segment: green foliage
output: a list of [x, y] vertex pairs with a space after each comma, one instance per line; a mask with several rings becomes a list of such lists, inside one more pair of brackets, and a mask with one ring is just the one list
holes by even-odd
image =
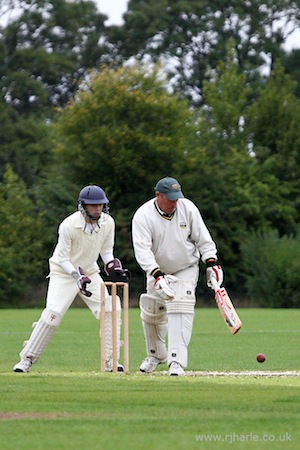
[[[43, 220], [45, 226], [36, 227], [33, 240], [33, 223], [23, 220], [35, 245], [40, 246], [39, 257], [50, 254], [54, 246], [58, 223], [76, 208], [77, 195], [83, 185], [94, 182], [104, 187], [110, 200], [110, 210], [117, 224], [116, 253], [133, 274], [133, 287], [141, 291], [144, 279], [133, 257], [130, 228], [131, 217], [138, 206], [153, 195], [153, 188], [158, 178], [169, 174], [180, 179], [185, 194], [199, 206], [217, 244], [226, 275], [226, 284], [234, 287], [244, 282], [245, 261], [240, 246], [251, 233], [274, 229], [282, 236], [297, 236], [300, 218], [300, 109], [296, 94], [299, 86], [286, 75], [279, 62], [284, 56], [282, 47], [290, 24], [299, 22], [299, 10], [292, 1], [277, 0], [262, 6], [258, 0], [248, 2], [148, 1], [130, 0], [123, 26], [104, 27], [105, 16], [97, 12], [92, 1], [7, 0], [0, 3], [0, 18], [4, 10], [20, 6], [20, 15], [13, 17], [0, 32], [0, 182], [3, 190], [7, 184], [6, 169], [8, 163], [16, 179], [15, 184], [24, 183], [24, 194], [30, 208], [17, 211], [18, 220], [30, 210], [37, 221]], [[129, 55], [147, 62], [143, 68], [126, 66], [115, 70], [99, 66], [102, 61], [116, 68]], [[289, 72], [297, 80], [297, 52], [283, 60]], [[270, 57], [271, 76], [262, 76], [259, 70], [264, 53]], [[22, 255], [16, 236], [6, 253]], [[39, 280], [47, 262], [43, 256], [43, 265], [34, 272]], [[14, 261], [6, 255], [7, 271], [14, 270]], [[52, 126], [56, 111], [53, 106], [62, 106], [57, 122]], [[286, 19], [280, 29], [273, 27], [275, 20]], [[148, 62], [160, 60], [163, 66], [153, 68]], [[185, 97], [195, 106], [190, 110], [187, 102], [179, 100]], [[0, 239], [6, 246], [5, 235], [2, 227]], [[170, 81], [161, 75], [170, 72]], [[31, 283], [30, 267], [26, 272]]]
[[154, 195], [153, 187], [158, 179], [169, 174], [175, 176], [186, 171], [186, 159], [185, 154], [190, 146], [191, 136], [194, 132], [193, 118], [192, 113], [185, 102], [167, 94], [164, 84], [164, 80], [160, 80], [156, 69], [151, 73], [138, 68], [125, 68], [114, 71], [103, 67], [99, 73], [93, 75], [87, 86], [84, 85], [76, 100], [61, 112], [56, 122], [57, 136], [56, 152], [59, 160], [64, 163], [67, 169], [66, 178], [80, 186], [92, 183], [98, 184], [104, 188], [110, 201], [110, 212], [117, 222], [116, 237], [116, 252], [132, 273], [135, 289], [142, 289], [143, 279], [135, 263], [131, 241], [130, 225], [132, 216], [139, 205]]
[[218, 65], [209, 82], [204, 83], [203, 90], [203, 96], [206, 106], [200, 109], [197, 124], [199, 145], [195, 147], [189, 155], [190, 167], [187, 175], [183, 176], [185, 189], [194, 200], [200, 208], [219, 249], [219, 255], [227, 274], [226, 283], [235, 283], [240, 277], [240, 242], [249, 229], [262, 226], [264, 218], [261, 212], [261, 203], [269, 191], [267, 183], [259, 182], [256, 177], [256, 160], [249, 154], [248, 145], [248, 135], [246, 127], [247, 110], [252, 92], [246, 82], [245, 75], [241, 73], [235, 60], [235, 52], [229, 48], [226, 62]]
[[274, 168], [277, 176], [283, 179], [290, 176], [289, 170], [295, 170], [295, 159], [298, 153], [295, 149], [298, 150], [300, 138], [299, 127], [295, 126], [299, 122], [300, 116], [300, 110], [299, 103], [294, 93], [296, 85], [295, 81], [291, 80], [290, 76], [285, 73], [281, 63], [277, 61], [265, 85], [258, 90], [256, 99], [249, 111], [250, 128], [253, 135], [253, 141], [256, 158], [261, 162], [272, 156], [277, 155], [274, 159]]
[[263, 307], [284, 308], [295, 308], [300, 306], [299, 276], [300, 270], [300, 236], [293, 237], [287, 236], [279, 237], [279, 234], [274, 229], [264, 233], [253, 233], [241, 244], [247, 280], [247, 287], [249, 296]]
[[254, 86], [261, 77], [257, 70], [267, 64], [262, 55], [267, 54], [270, 59], [270, 67], [276, 58], [282, 55], [281, 47], [284, 43], [291, 29], [299, 23], [300, 17], [299, 8], [295, 7], [294, 0], [278, 0], [266, 3], [262, 5], [260, 0], [242, 1], [217, 1], [179, 0], [171, 2], [164, 0], [150, 0], [146, 2], [138, 0], [129, 0], [128, 5], [128, 11], [124, 16], [125, 22], [123, 26], [108, 32], [112, 41], [118, 46], [119, 52], [127, 58], [131, 56], [136, 56], [142, 60], [146, 53], [148, 61], [150, 56], [155, 61], [159, 60], [162, 56], [167, 59], [172, 58], [172, 62], [166, 70], [171, 74], [173, 88], [189, 99], [195, 105], [202, 102], [201, 96], [203, 81], [207, 79], [209, 69], [214, 69], [219, 61], [223, 60], [229, 42], [234, 38], [238, 65], [241, 70], [247, 75], [247, 78]]
[[111, 202], [111, 211], [128, 210], [127, 218], [140, 204], [153, 195], [153, 188], [158, 178], [172, 173], [174, 177], [180, 168], [184, 171], [184, 157], [192, 127], [192, 115], [186, 103], [168, 95], [164, 87], [164, 82], [159, 80], [156, 71], [150, 73], [138, 68], [124, 68], [114, 71], [103, 67], [100, 72], [92, 77], [88, 85], [83, 87], [76, 100], [62, 111], [57, 121], [57, 127], [63, 139], [58, 138], [57, 149], [59, 157], [69, 165], [68, 177], [73, 180], [84, 185], [93, 182], [104, 187]]
[[298, 125], [300, 120], [300, 106], [294, 92], [295, 88], [295, 83], [284, 71], [281, 64], [277, 61], [265, 86], [257, 92], [257, 98], [248, 111], [248, 128], [253, 144], [253, 152], [258, 163], [257, 180], [269, 180], [273, 178], [272, 186], [280, 195], [281, 201], [277, 202], [277, 206], [271, 205], [273, 220], [269, 214], [273, 227], [280, 230], [281, 234], [297, 233], [300, 216], [300, 156], [299, 152], [300, 138], [300, 129]]
[[[198, 120], [199, 139], [200, 145], [189, 155], [190, 169], [184, 180], [184, 184], [193, 195], [194, 200], [199, 206], [218, 246], [226, 275], [226, 283], [238, 285], [243, 282], [242, 259], [240, 245], [250, 232], [272, 228], [280, 230], [281, 235], [296, 232], [299, 223], [298, 200], [291, 196], [291, 192], [296, 192], [300, 177], [293, 179], [294, 174], [299, 170], [298, 156], [299, 152], [294, 151], [288, 136], [292, 132], [296, 137], [299, 127], [295, 127], [293, 114], [297, 113], [299, 107], [293, 93], [293, 83], [285, 82], [285, 77], [280, 66], [274, 65], [274, 73], [261, 91], [255, 102], [251, 101], [253, 94], [246, 81], [245, 75], [241, 73], [235, 59], [235, 53], [230, 48], [225, 62], [219, 64], [209, 82], [204, 82], [203, 95], [206, 105], [200, 109]], [[263, 160], [259, 143], [260, 135], [255, 133], [253, 121], [255, 116], [255, 124], [262, 136], [273, 133], [274, 154], [267, 154]], [[290, 160], [294, 160], [294, 167], [289, 170], [284, 170]], [[284, 125], [279, 122], [282, 115], [286, 115]], [[282, 159], [281, 169], [279, 163]]]
[[[199, 120], [199, 128], [200, 132], [203, 136], [204, 145], [209, 148], [210, 156], [215, 159], [215, 163], [222, 162], [222, 157], [226, 157], [226, 154], [232, 146], [239, 148], [239, 152], [245, 156], [248, 156], [247, 143], [247, 136], [245, 128], [245, 118], [250, 98], [253, 93], [251, 88], [247, 81], [245, 74], [240, 71], [236, 59], [236, 53], [233, 47], [235, 41], [231, 41], [231, 45], [228, 46], [226, 60], [217, 64], [216, 69], [212, 71], [209, 79], [203, 83], [203, 98], [205, 106], [199, 110], [202, 112]], [[216, 140], [220, 142], [216, 147]]]
[[292, 79], [296, 81], [295, 95], [296, 95], [299, 100], [300, 96], [300, 63], [299, 65], [300, 57], [300, 49], [297, 48], [292, 50], [288, 53], [284, 53], [281, 58], [283, 67], [284, 67], [286, 72], [290, 75]]
[[11, 305], [18, 302], [18, 298], [26, 295], [41, 278], [42, 268], [46, 264], [43, 260], [44, 256], [42, 252], [43, 244], [43, 234], [45, 230], [45, 225], [41, 214], [36, 213], [34, 205], [29, 198], [26, 189], [25, 185], [15, 174], [9, 166], [8, 166], [4, 175], [4, 181], [0, 185], [0, 293], [1, 303], [5, 305]]
[[51, 135], [51, 127], [46, 124], [44, 120], [38, 120], [32, 116], [26, 117], [14, 117], [10, 108], [3, 104], [2, 125], [0, 132], [0, 180], [3, 179], [6, 164], [10, 164], [13, 170], [24, 182], [28, 188], [34, 186], [47, 167], [51, 166], [53, 158]]
[[95, 3], [91, 1], [41, 0], [32, 0], [22, 4], [15, 19], [10, 21], [0, 34], [0, 86], [2, 94], [7, 102], [21, 115], [46, 113], [50, 115], [54, 106], [63, 105], [74, 95], [80, 80], [87, 68], [94, 67], [99, 64], [104, 48], [99, 43], [99, 37], [104, 30], [104, 21], [107, 17], [98, 12]]

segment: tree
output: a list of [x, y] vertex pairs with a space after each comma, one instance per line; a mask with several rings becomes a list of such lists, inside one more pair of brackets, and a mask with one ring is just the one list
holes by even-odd
[[17, 117], [12, 107], [6, 104], [0, 98], [0, 118], [1, 122], [0, 135], [0, 181], [2, 180], [6, 169], [6, 164], [10, 164], [13, 170], [23, 181], [29, 189], [34, 186], [42, 172], [52, 163], [53, 154], [51, 144], [51, 127], [45, 121], [31, 117]]
[[236, 60], [234, 51], [231, 47], [227, 53], [226, 63], [222, 62], [218, 64], [209, 81], [203, 83], [203, 95], [205, 106], [200, 108], [197, 120], [197, 132], [199, 145], [196, 145], [188, 156], [190, 164], [188, 174], [183, 178], [187, 191], [192, 193], [193, 199], [199, 207], [218, 246], [220, 258], [227, 269], [228, 279], [227, 283], [234, 283], [240, 275], [240, 243], [249, 228], [257, 226], [261, 223], [259, 208], [259, 202], [255, 194], [255, 160], [249, 155], [248, 142], [248, 136], [245, 124], [249, 102], [252, 92], [246, 81], [245, 75], [240, 73]]
[[[262, 137], [274, 131], [270, 144], [290, 143], [288, 121], [290, 121], [291, 128], [296, 134], [296, 128], [291, 115], [297, 111], [292, 97], [285, 77], [277, 75], [276, 88], [271, 78], [256, 101], [252, 101], [253, 93], [246, 81], [245, 75], [240, 73], [234, 54], [231, 48], [227, 54], [226, 63], [220, 63], [209, 80], [203, 84], [203, 96], [205, 104], [200, 110], [198, 120], [198, 136], [200, 143], [188, 157], [190, 166], [184, 184], [193, 195], [196, 202], [200, 207], [213, 236], [218, 244], [221, 259], [224, 263], [229, 282], [237, 285], [243, 283], [243, 275], [248, 263], [242, 259], [241, 246], [250, 232], [277, 229], [282, 233], [289, 233], [297, 229], [297, 205], [292, 194], [292, 176], [284, 170], [285, 181], [278, 176], [279, 166], [274, 170], [276, 166], [267, 153], [264, 162], [260, 156], [262, 151], [259, 146], [259, 129]], [[286, 147], [285, 157], [291, 156], [291, 147]], [[281, 107], [271, 108], [273, 103], [286, 106], [283, 111]], [[278, 132], [272, 129], [275, 122]]]
[[299, 65], [300, 57], [300, 49], [295, 49], [291, 51], [291, 52], [283, 54], [281, 60], [286, 73], [294, 80], [298, 83], [295, 87], [295, 94], [297, 97], [299, 101], [300, 97], [300, 63]]
[[100, 72], [93, 75], [87, 85], [83, 86], [75, 101], [61, 111], [56, 123], [57, 133], [56, 152], [61, 161], [67, 165], [67, 178], [81, 186], [91, 183], [97, 184], [104, 188], [109, 200], [110, 211], [117, 223], [116, 242], [117, 254], [133, 274], [133, 289], [137, 291], [142, 289], [143, 274], [138, 273], [132, 250], [130, 227], [132, 215], [140, 204], [154, 196], [153, 189], [157, 180], [166, 175], [178, 176], [186, 170], [186, 162], [185, 153], [189, 147], [194, 128], [191, 112], [185, 101], [180, 101], [166, 92], [164, 81], [159, 79], [159, 71], [155, 69], [152, 73], [136, 67], [126, 67], [115, 71], [104, 67]]
[[43, 272], [42, 264], [45, 264], [43, 250], [43, 244], [44, 224], [42, 214], [37, 214], [33, 203], [29, 198], [25, 185], [16, 175], [11, 168], [7, 166], [3, 181], [0, 185], [0, 300], [1, 306], [10, 306], [18, 302], [19, 297], [24, 297], [28, 293], [34, 289], [34, 285], [39, 283], [47, 268]]
[[96, 182], [107, 189], [107, 193], [115, 210], [134, 208], [154, 193], [153, 188], [157, 179], [169, 173], [183, 172], [185, 160], [184, 156], [188, 143], [188, 139], [193, 130], [192, 113], [185, 102], [171, 96], [166, 92], [164, 82], [159, 80], [159, 72], [155, 70], [151, 73], [137, 67], [116, 69], [116, 71], [104, 67], [99, 73], [92, 75], [90, 82], [83, 87], [76, 100], [63, 110], [58, 118], [57, 125], [63, 139], [57, 143], [57, 151], [61, 159], [69, 164], [69, 177], [79, 183]]
[[299, 220], [300, 166], [299, 146], [300, 142], [300, 132], [299, 128], [300, 112], [299, 102], [294, 93], [296, 84], [285, 72], [279, 61], [275, 65], [270, 77], [264, 87], [258, 91], [257, 99], [249, 111], [249, 130], [252, 137], [253, 149], [259, 168], [257, 177], [261, 180], [272, 177], [276, 180], [276, 190], [281, 192], [281, 199], [280, 203], [271, 202], [265, 212], [268, 216], [271, 224], [279, 230], [281, 235], [297, 233]]
[[247, 73], [248, 79], [256, 80], [258, 75], [257, 70], [267, 64], [271, 68], [275, 57], [279, 56], [286, 38], [299, 24], [300, 16], [299, 1], [287, 0], [266, 1], [262, 4], [260, 0], [242, 1], [217, 1], [179, 0], [170, 2], [166, 0], [150, 0], [146, 2], [138, 0], [130, 0], [128, 4], [128, 12], [124, 15], [125, 23], [121, 29], [111, 28], [110, 39], [118, 45], [119, 51], [125, 58], [135, 55], [143, 61], [144, 56], [151, 57], [154, 61], [163, 60], [171, 77], [174, 90], [179, 92], [189, 98], [194, 105], [202, 102], [201, 94], [202, 84], [207, 77], [207, 70], [215, 68], [218, 62], [223, 60], [228, 42], [234, 38], [238, 65], [243, 72]]
[[269, 230], [263, 233], [251, 233], [242, 245], [243, 256], [248, 262], [246, 273], [246, 285], [250, 299], [264, 307], [275, 308], [295, 308], [299, 307], [300, 298], [299, 287], [300, 253], [300, 241], [299, 234], [293, 237], [287, 235], [280, 237], [277, 230]]
[[98, 65], [105, 47], [100, 42], [100, 38], [103, 33], [106, 16], [98, 13], [95, 4], [91, 1], [41, 0], [21, 1], [22, 14], [1, 30], [0, 39], [0, 86], [3, 97], [19, 114], [26, 115], [31, 114], [50, 113], [49, 107], [64, 105], [74, 94], [82, 77], [87, 69]]

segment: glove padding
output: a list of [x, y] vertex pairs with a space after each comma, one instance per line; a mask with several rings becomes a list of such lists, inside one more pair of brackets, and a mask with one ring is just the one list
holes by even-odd
[[72, 275], [73, 277], [76, 281], [78, 286], [81, 293], [88, 297], [91, 297], [92, 293], [86, 289], [87, 285], [87, 284], [91, 283], [91, 282], [90, 278], [85, 275], [81, 267], [78, 267], [78, 272], [72, 272]]
[[213, 287], [210, 280], [211, 280], [212, 277], [216, 278], [217, 282], [218, 282], [219, 286], [221, 286], [223, 282], [223, 271], [221, 265], [220, 266], [217, 262], [213, 265], [211, 265], [206, 268], [206, 274], [207, 282], [207, 286], [213, 289]]
[[175, 296], [175, 292], [174, 291], [170, 286], [170, 282], [176, 282], [177, 278], [171, 275], [159, 275], [161, 276], [157, 277], [154, 283], [154, 286], [156, 290], [160, 297], [164, 300], [172, 301], [173, 300]]
[[109, 277], [110, 281], [119, 282], [129, 282], [131, 278], [131, 275], [128, 269], [123, 269], [122, 265], [120, 260], [116, 258], [106, 264], [104, 269], [107, 276]]

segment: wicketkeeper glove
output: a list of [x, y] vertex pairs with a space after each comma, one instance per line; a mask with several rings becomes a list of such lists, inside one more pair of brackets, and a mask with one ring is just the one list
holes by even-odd
[[116, 258], [109, 262], [105, 265], [105, 272], [111, 281], [120, 282], [129, 282], [131, 278], [131, 275], [128, 269], [124, 269], [120, 260]]
[[81, 293], [88, 297], [89, 297], [93, 294], [85, 288], [88, 286], [86, 285], [92, 282], [91, 281], [90, 278], [85, 275], [81, 267], [78, 267], [78, 273], [77, 271], [73, 271], [71, 274], [76, 281], [78, 286]]
[[207, 286], [213, 289], [210, 279], [213, 277], [216, 278], [217, 282], [221, 286], [223, 282], [223, 271], [221, 266], [217, 260], [213, 259], [208, 259], [206, 262], [206, 272]]
[[155, 279], [154, 286], [159, 295], [163, 300], [167, 300], [169, 301], [173, 300], [175, 296], [175, 292], [174, 291], [170, 286], [170, 282], [174, 282], [177, 281], [177, 278], [173, 276], [168, 274], [168, 275], [164, 274], [160, 269], [155, 269], [151, 274]]

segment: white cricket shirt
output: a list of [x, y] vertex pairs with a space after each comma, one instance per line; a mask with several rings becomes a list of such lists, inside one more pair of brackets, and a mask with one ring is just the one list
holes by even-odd
[[64, 269], [60, 266], [59, 262], [67, 261], [71, 261], [75, 268], [82, 267], [86, 275], [99, 271], [99, 267], [97, 263], [99, 256], [109, 253], [113, 254], [115, 230], [115, 223], [113, 218], [109, 215], [102, 213], [99, 222], [100, 228], [95, 226], [95, 230], [91, 233], [90, 228], [86, 227], [85, 220], [80, 211], [77, 211], [63, 220], [58, 229], [58, 241], [53, 254], [49, 260], [50, 266], [50, 271], [65, 273]]
[[151, 199], [140, 207], [133, 216], [132, 225], [132, 235], [134, 251], [137, 262], [149, 276], [153, 270], [158, 266], [165, 273], [172, 274], [185, 269], [198, 263], [200, 258], [204, 262], [209, 258], [217, 258], [217, 251], [216, 246], [203, 220], [199, 210], [193, 202], [185, 198], [177, 200], [177, 207], [173, 218], [169, 220], [163, 217], [159, 212], [155, 206], [155, 199]]

